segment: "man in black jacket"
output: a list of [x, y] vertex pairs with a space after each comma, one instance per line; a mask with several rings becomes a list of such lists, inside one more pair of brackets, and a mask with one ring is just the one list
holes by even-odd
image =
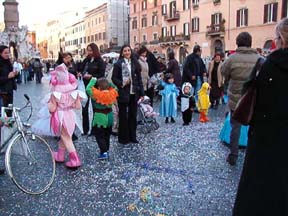
[[202, 51], [200, 46], [199, 45], [195, 45], [193, 49], [193, 53], [187, 56], [186, 60], [183, 67], [182, 83], [189, 82], [194, 88], [194, 93], [196, 102], [196, 104], [198, 100], [197, 93], [200, 89], [203, 82], [204, 77], [207, 76], [207, 72], [206, 67], [201, 57], [201, 55]]

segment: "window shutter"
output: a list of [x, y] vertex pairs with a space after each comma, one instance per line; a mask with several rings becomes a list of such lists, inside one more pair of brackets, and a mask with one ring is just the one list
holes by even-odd
[[245, 20], [245, 26], [248, 26], [248, 9], [246, 9], [244, 10]]
[[237, 10], [236, 24], [236, 27], [240, 27], [240, 14], [241, 10]]
[[268, 22], [268, 5], [266, 5], [268, 4], [264, 5], [264, 16], [263, 19], [264, 17], [263, 22], [266, 23]]
[[194, 17], [191, 22], [192, 22], [192, 32], [194, 32], [194, 28], [195, 30], [194, 25]]
[[282, 0], [282, 18], [288, 17], [287, 16], [287, 4], [288, 4], [287, 0]]
[[197, 18], [197, 32], [201, 31], [200, 30], [200, 20], [201, 19]]
[[215, 23], [215, 15], [213, 13], [211, 16], [211, 25], [214, 25]]
[[219, 16], [219, 23], [218, 23], [219, 25], [222, 21], [222, 13], [220, 13]]
[[273, 16], [272, 20], [275, 22], [277, 22], [277, 17], [278, 7], [278, 3], [274, 3], [273, 6]]

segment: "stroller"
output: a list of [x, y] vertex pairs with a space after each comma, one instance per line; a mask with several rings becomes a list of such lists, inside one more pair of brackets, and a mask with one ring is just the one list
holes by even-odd
[[141, 100], [138, 101], [138, 128], [141, 133], [147, 134], [151, 132], [153, 130], [157, 130], [159, 127], [159, 125], [157, 121], [156, 122], [156, 118], [159, 114], [154, 111], [150, 104], [150, 99], [148, 96], [144, 96], [144, 98], [141, 102]]

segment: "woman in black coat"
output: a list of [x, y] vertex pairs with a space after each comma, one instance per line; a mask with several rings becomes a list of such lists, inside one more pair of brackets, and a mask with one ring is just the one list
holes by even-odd
[[[101, 78], [105, 76], [105, 73], [106, 65], [102, 58], [101, 58], [98, 46], [94, 43], [92, 43], [87, 46], [87, 57], [84, 59], [81, 67], [79, 71], [83, 73], [83, 81], [86, 87], [92, 77], [96, 77], [97, 79]], [[90, 98], [87, 94], [88, 98], [86, 105], [82, 108], [82, 112], [83, 122], [82, 121], [83, 131], [84, 135], [87, 135], [89, 131], [89, 110]], [[93, 134], [92, 130], [91, 133]]]
[[166, 71], [165, 72], [165, 73], [169, 73], [173, 74], [174, 80], [175, 85], [180, 88], [181, 88], [181, 84], [182, 80], [181, 76], [180, 69], [178, 62], [175, 58], [175, 56], [174, 52], [170, 52], [168, 55], [168, 66]]
[[[15, 78], [17, 76], [17, 72], [13, 71], [13, 67], [9, 58], [9, 49], [7, 46], [1, 45], [0, 48], [0, 91], [2, 102], [1, 106], [7, 107], [9, 103], [10, 104], [13, 104], [13, 90], [17, 89]], [[12, 112], [10, 111], [6, 113], [8, 114], [6, 115], [11, 116]]]
[[257, 90], [257, 96], [256, 105], [249, 133], [248, 146], [243, 170], [239, 185], [233, 213], [234, 216], [269, 216], [276, 215], [283, 216], [288, 215], [288, 159], [287, 155], [288, 151], [288, 95], [287, 91], [288, 75], [288, 19], [284, 18], [276, 27], [276, 36], [275, 40], [277, 49], [268, 56], [259, 73], [256, 84]]
[[118, 99], [119, 117], [118, 142], [122, 144], [127, 144], [130, 142], [134, 143], [138, 143], [136, 136], [137, 118], [137, 102], [139, 98], [143, 98], [144, 92], [142, 80], [141, 75], [141, 67], [136, 58], [132, 55], [132, 51], [130, 45], [124, 45], [121, 49], [119, 59], [114, 65], [112, 76], [113, 83], [117, 86], [119, 95]]

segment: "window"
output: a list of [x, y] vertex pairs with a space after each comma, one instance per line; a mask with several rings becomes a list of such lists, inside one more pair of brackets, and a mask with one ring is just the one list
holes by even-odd
[[101, 17], [99, 17], [98, 19], [99, 25], [101, 22]]
[[133, 38], [134, 43], [135, 42], [137, 41], [137, 37], [135, 35]]
[[153, 40], [158, 40], [158, 34], [157, 33], [153, 33]]
[[184, 23], [183, 26], [183, 30], [184, 36], [189, 36], [189, 23]]
[[142, 37], [144, 42], [145, 41], [147, 40], [147, 37], [145, 33]]
[[167, 37], [167, 27], [162, 27], [162, 37]]
[[158, 3], [157, 5], [157, 0], [154, 0], [154, 7], [157, 7]]
[[176, 36], [176, 26], [174, 25], [172, 26], [170, 26], [170, 34], [172, 37]]
[[106, 38], [106, 33], [105, 32], [101, 33], [103, 34], [103, 40], [107, 39]]
[[133, 10], [135, 14], [136, 12], [136, 4], [133, 4]]
[[174, 2], [170, 2], [170, 14], [169, 12], [170, 17], [174, 17], [176, 13], [176, 1], [172, 1]]
[[89, 44], [90, 42], [90, 36], [88, 36], [87, 41]]
[[146, 10], [147, 8], [147, 0], [143, 0], [142, 3], [142, 10]]
[[193, 18], [192, 19], [192, 32], [199, 32], [199, 18], [197, 17]]
[[153, 15], [152, 18], [152, 26], [156, 26], [158, 23], [158, 19], [157, 15]]
[[95, 24], [97, 25], [97, 17], [95, 20]]
[[132, 29], [137, 29], [137, 19], [135, 17], [132, 21]]
[[165, 4], [163, 5], [162, 6], [162, 15], [167, 15], [167, 5]]
[[95, 34], [95, 41], [98, 41], [98, 34]]
[[142, 28], [147, 27], [147, 19], [148, 18], [144, 17], [142, 19]]
[[248, 9], [239, 9], [241, 10], [237, 10], [236, 26], [239, 27], [248, 26]]
[[183, 10], [188, 10], [190, 8], [190, 4], [191, 0], [183, 0]]
[[212, 14], [211, 17], [211, 24], [214, 25], [219, 25], [221, 22], [222, 18], [222, 14], [220, 13], [215, 13], [217, 14]]
[[288, 17], [288, 0], [282, 0], [282, 18]]
[[100, 32], [98, 35], [99, 40], [102, 40], [102, 34]]
[[92, 35], [91, 38], [91, 42], [94, 42], [94, 35]]
[[268, 4], [264, 5], [264, 23], [277, 22], [277, 15], [278, 3], [270, 3], [272, 4]]
[[199, 0], [192, 0], [192, 5], [194, 6], [198, 6], [199, 4]]

